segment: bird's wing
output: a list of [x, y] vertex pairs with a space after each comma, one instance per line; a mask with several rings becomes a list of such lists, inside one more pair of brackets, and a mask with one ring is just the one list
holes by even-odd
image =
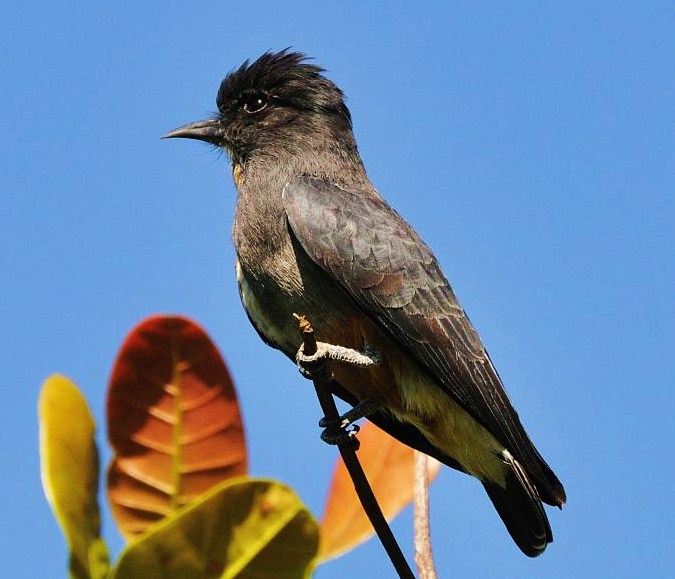
[[295, 179], [284, 188], [283, 203], [292, 232], [310, 258], [331, 275], [368, 315], [376, 321], [435, 377], [435, 382], [483, 425], [520, 461], [535, 480], [543, 500], [557, 505], [564, 501], [562, 486], [532, 444], [504, 390], [500, 379], [476, 332], [459, 304], [434, 255], [405, 221], [374, 191], [345, 189], [321, 179], [306, 176]]

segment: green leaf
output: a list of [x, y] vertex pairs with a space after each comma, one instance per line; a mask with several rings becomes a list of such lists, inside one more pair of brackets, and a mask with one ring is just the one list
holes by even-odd
[[223, 579], [287, 579], [309, 577], [319, 547], [318, 523], [297, 496], [289, 487], [275, 481], [242, 477], [223, 482], [194, 502], [172, 515], [158, 522], [125, 549], [112, 573], [113, 579], [183, 579], [219, 577]]
[[97, 579], [106, 577], [109, 568], [107, 548], [100, 536], [100, 515], [97, 500], [98, 478], [98, 454], [94, 437], [95, 424], [85, 399], [72, 381], [60, 375], [52, 375], [43, 384], [38, 406], [40, 433], [41, 472], [44, 491], [56, 518], [66, 538], [70, 551], [70, 577], [76, 579]]

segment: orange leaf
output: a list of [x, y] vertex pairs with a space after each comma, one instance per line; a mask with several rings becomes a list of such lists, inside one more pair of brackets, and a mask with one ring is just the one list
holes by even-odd
[[127, 540], [143, 532], [149, 525], [174, 511], [221, 481], [247, 473], [247, 458], [243, 425], [232, 380], [220, 354], [203, 329], [190, 320], [178, 316], [158, 315], [145, 320], [128, 334], [114, 365], [108, 390], [107, 411], [109, 441], [116, 454], [108, 469], [108, 495], [114, 517]]
[[[391, 520], [412, 500], [414, 484], [414, 453], [413, 449], [399, 442], [369, 422], [365, 422], [359, 433], [360, 446], [358, 456], [372, 489], [386, 519]], [[374, 530], [363, 510], [343, 461], [339, 459], [336, 466], [321, 523], [321, 545], [319, 557], [322, 562], [336, 557], [364, 542], [374, 534]], [[430, 482], [434, 479], [441, 464], [433, 458], [429, 458], [428, 474]]]

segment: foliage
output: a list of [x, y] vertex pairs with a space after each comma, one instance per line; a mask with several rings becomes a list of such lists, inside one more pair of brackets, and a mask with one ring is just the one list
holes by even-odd
[[106, 576], [109, 568], [107, 550], [100, 536], [100, 517], [96, 494], [98, 486], [99, 467], [98, 454], [94, 439], [95, 424], [84, 398], [73, 382], [60, 375], [54, 375], [46, 380], [41, 391], [38, 407], [40, 434], [41, 471], [44, 490], [56, 518], [66, 538], [70, 552], [69, 568], [71, 577], [75, 579], [98, 579]]
[[[161, 315], [146, 319], [127, 336], [114, 364], [108, 389], [107, 408], [108, 438], [114, 454], [107, 473], [107, 494], [115, 520], [128, 544], [111, 570], [100, 530], [97, 496], [99, 469], [94, 420], [79, 389], [65, 377], [56, 375], [45, 380], [39, 402], [41, 468], [45, 493], [68, 544], [71, 579], [220, 577], [225, 578], [298, 578], [310, 576], [316, 565], [351, 549], [372, 536], [373, 530], [362, 511], [341, 460], [336, 466], [321, 526], [290, 488], [276, 481], [248, 477], [244, 428], [234, 386], [222, 357], [203, 329], [186, 317]], [[387, 519], [393, 518], [412, 498], [413, 451], [369, 424], [361, 431], [361, 461]], [[436, 464], [430, 468], [430, 478], [438, 471]]]

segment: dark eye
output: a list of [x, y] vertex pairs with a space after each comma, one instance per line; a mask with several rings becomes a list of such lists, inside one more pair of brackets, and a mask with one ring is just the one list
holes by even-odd
[[249, 94], [241, 97], [239, 103], [240, 106], [246, 113], [253, 114], [261, 111], [267, 107], [269, 103], [267, 95], [262, 94]]

